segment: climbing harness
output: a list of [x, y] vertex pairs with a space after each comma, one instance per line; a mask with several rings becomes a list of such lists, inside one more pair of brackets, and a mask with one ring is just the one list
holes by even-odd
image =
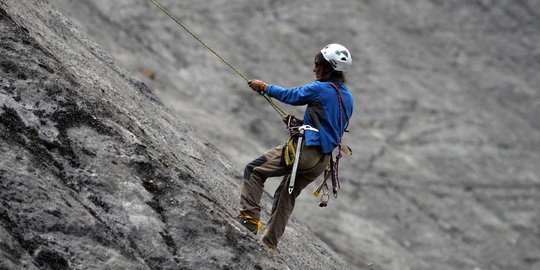
[[299, 134], [298, 127], [302, 125], [302, 121], [298, 119], [292, 115], [287, 115], [283, 120], [286, 125], [290, 133], [289, 139], [287, 141], [284, 146], [282, 155], [286, 168], [288, 169], [292, 168], [295, 156], [295, 152], [294, 143]]
[[300, 155], [304, 133], [307, 130], [317, 132], [319, 130], [308, 125], [303, 125], [299, 127], [297, 127], [298, 133], [298, 139], [294, 156], [294, 161], [292, 170], [289, 183], [288, 190], [289, 194], [292, 194], [294, 187], [296, 175], [297, 172]]
[[[204, 46], [209, 50], [234, 71], [247, 82], [249, 79], [244, 75], [235, 67], [228, 61], [213, 49], [205, 42], [192, 31], [188, 28], [173, 15], [156, 0], [149, 0], [175, 22]], [[270, 104], [274, 109], [280, 116], [281, 118], [285, 118], [288, 114], [279, 107], [267, 94], [263, 92], [259, 92]]]

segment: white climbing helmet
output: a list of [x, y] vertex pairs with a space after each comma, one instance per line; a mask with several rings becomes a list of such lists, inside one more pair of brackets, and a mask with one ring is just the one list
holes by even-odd
[[348, 71], [352, 63], [352, 57], [349, 51], [343, 45], [337, 44], [329, 44], [322, 49], [321, 52], [323, 56], [332, 66], [336, 71], [341, 71], [345, 72]]

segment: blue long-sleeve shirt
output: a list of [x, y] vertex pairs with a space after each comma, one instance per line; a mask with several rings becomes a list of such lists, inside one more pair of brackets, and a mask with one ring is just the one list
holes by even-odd
[[[353, 99], [349, 89], [344, 83], [334, 83], [339, 88], [346, 110], [343, 109], [335, 89], [330, 82], [323, 82], [316, 81], [302, 86], [291, 88], [286, 88], [276, 85], [269, 84], [267, 88], [267, 94], [272, 97], [282, 102], [296, 106], [307, 105], [303, 118], [304, 124], [319, 128], [319, 132], [307, 131], [305, 133], [306, 146], [320, 146], [323, 153], [330, 153], [333, 149], [339, 145], [340, 138], [343, 134], [347, 121], [352, 116], [354, 105]], [[340, 110], [341, 112], [341, 126], [340, 123]], [[320, 126], [316, 125], [319, 121]]]

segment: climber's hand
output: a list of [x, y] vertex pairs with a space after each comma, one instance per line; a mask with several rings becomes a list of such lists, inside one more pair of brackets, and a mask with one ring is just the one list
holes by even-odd
[[264, 94], [266, 93], [268, 84], [265, 82], [258, 80], [254, 79], [256, 80], [250, 80], [249, 79], [248, 84], [253, 90], [262, 94]]

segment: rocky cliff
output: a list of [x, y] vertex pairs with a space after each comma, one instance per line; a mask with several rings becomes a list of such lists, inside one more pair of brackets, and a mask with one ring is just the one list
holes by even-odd
[[[354, 266], [374, 262], [376, 269], [536, 269], [540, 267], [539, 247], [540, 217], [540, 148], [540, 78], [537, 73], [540, 68], [540, 2], [536, 0], [505, 1], [501, 0], [458, 0], [446, 1], [424, 0], [251, 1], [239, 0], [179, 1], [161, 0], [165, 6], [247, 75], [286, 86], [295, 86], [313, 80], [312, 57], [325, 43], [336, 42], [346, 45], [352, 52], [355, 64], [347, 76], [358, 106], [345, 141], [355, 149], [352, 159], [342, 161], [343, 188], [338, 200], [331, 201], [328, 209], [319, 209], [310, 194], [314, 187], [309, 187], [297, 204], [295, 214]], [[231, 158], [238, 169], [272, 145], [282, 143], [287, 135], [271, 108], [259, 97], [251, 93], [242, 80], [147, 1], [107, 0], [85, 1], [52, 0], [56, 7], [72, 17], [77, 25], [90, 35], [119, 61], [137, 75], [142, 67], [156, 71], [155, 80], [145, 80], [165, 104]], [[301, 109], [285, 107], [289, 112], [300, 113]]]
[[[351, 50], [355, 62], [347, 77], [357, 105], [346, 141], [355, 150], [352, 158], [342, 160], [341, 172], [343, 188], [337, 200], [332, 200], [328, 208], [320, 209], [310, 194], [314, 187], [309, 187], [297, 203], [294, 215], [356, 268], [374, 262], [373, 269], [538, 269], [540, 265], [540, 170], [537, 165], [540, 158], [540, 76], [540, 2], [536, 0], [505, 1], [501, 0], [341, 0], [331, 1], [161, 0], [163, 4], [246, 75], [286, 86], [293, 86], [312, 81], [312, 57], [325, 43], [340, 42]], [[229, 174], [231, 183], [239, 184], [243, 165], [269, 147], [283, 142], [287, 135], [271, 107], [247, 88], [244, 81], [147, 1], [117, 0], [50, 0], [54, 10], [43, 1], [2, 0], [2, 5], [16, 25], [26, 28], [30, 36], [54, 55], [82, 86], [70, 87], [91, 103], [75, 103], [94, 109], [88, 113], [101, 121], [107, 114], [119, 118], [127, 114], [123, 128], [138, 138], [134, 143], [121, 131], [128, 145], [142, 143], [151, 154], [149, 163], [160, 162], [161, 151], [151, 149], [162, 147], [188, 163], [194, 177], [217, 187], [214, 175]], [[37, 136], [56, 143], [44, 146], [55, 159], [70, 152], [59, 147], [79, 147], [72, 140], [83, 140], [84, 136], [63, 131], [46, 120]], [[116, 92], [115, 80], [121, 81], [145, 100], [159, 99], [176, 116], [163, 117], [134, 101], [130, 103]], [[2, 75], [2, 93], [31, 79], [30, 72], [12, 73], [13, 64], [3, 64]], [[226, 201], [231, 216], [235, 207], [237, 189], [220, 193], [209, 196], [217, 202]], [[300, 228], [294, 223], [284, 236], [284, 248], [297, 249]], [[27, 119], [24, 126], [33, 126], [43, 117], [21, 117], [31, 102], [5, 114]], [[18, 160], [1, 167], [5, 171], [26, 172], [14, 165], [24, 163]], [[172, 126], [173, 132], [150, 132], [154, 125]], [[104, 110], [101, 100], [117, 101], [115, 109]], [[29, 260], [37, 256], [41, 249], [37, 248], [22, 257]], [[155, 71], [154, 80], [143, 77], [143, 69]], [[84, 180], [100, 171], [88, 171], [80, 170]], [[34, 95], [15, 95], [14, 99], [35, 99]], [[106, 54], [86, 38], [86, 33], [104, 49]], [[92, 130], [107, 131], [111, 121]], [[21, 208], [10, 207], [11, 221]], [[284, 107], [287, 111], [299, 114], [302, 108]], [[113, 159], [120, 164], [126, 154], [122, 152]], [[76, 120], [82, 126], [92, 126], [88, 120]], [[179, 237], [173, 229], [164, 226], [172, 237]], [[12, 52], [7, 59], [17, 59], [17, 52]], [[69, 16], [69, 20], [58, 14], [54, 8]], [[94, 188], [84, 195], [99, 194]], [[131, 121], [133, 115], [147, 120]], [[31, 213], [26, 220], [43, 215]], [[230, 170], [215, 169], [214, 163]], [[216, 146], [207, 150], [206, 141]], [[172, 133], [185, 139], [173, 139]], [[268, 180], [269, 192], [274, 181]], [[196, 222], [191, 227], [205, 227]], [[146, 135], [138, 133], [139, 125]]]
[[[350, 267], [303, 225], [294, 218], [282, 246], [273, 256], [262, 249], [255, 238], [234, 220], [242, 176], [212, 144], [204, 140], [177, 115], [165, 108], [149, 87], [119, 65], [103, 50], [46, 1], [8, 0], [0, 3], [0, 269], [319, 269], [345, 269]], [[267, 207], [271, 202], [267, 195], [263, 201]]]

